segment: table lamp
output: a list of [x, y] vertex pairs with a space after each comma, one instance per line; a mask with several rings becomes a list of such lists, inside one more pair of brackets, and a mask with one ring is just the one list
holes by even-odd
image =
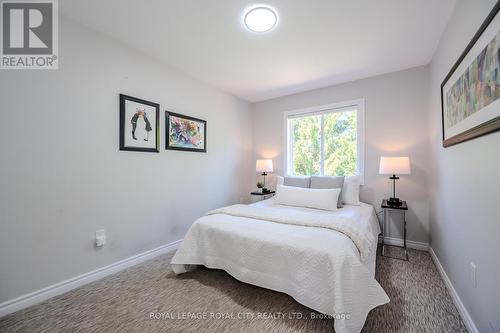
[[380, 159], [379, 174], [384, 175], [393, 175], [388, 178], [393, 180], [393, 195], [388, 201], [389, 205], [400, 206], [402, 203], [399, 198], [396, 197], [395, 190], [395, 181], [400, 178], [395, 175], [405, 175], [410, 174], [410, 162], [409, 157], [381, 157]]
[[268, 192], [268, 189], [266, 189], [265, 184], [265, 178], [267, 174], [267, 172], [273, 172], [273, 163], [271, 159], [260, 159], [256, 161], [256, 172], [260, 172], [263, 177], [263, 185], [262, 191], [263, 193]]

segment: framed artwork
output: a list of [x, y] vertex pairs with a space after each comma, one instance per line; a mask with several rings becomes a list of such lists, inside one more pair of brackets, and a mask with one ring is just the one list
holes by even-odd
[[159, 104], [147, 101], [126, 95], [120, 94], [120, 150], [148, 152], [159, 152]]
[[206, 121], [199, 119], [166, 111], [165, 113], [166, 129], [166, 149], [173, 150], [200, 152], [207, 152], [206, 141], [207, 126]]
[[500, 7], [500, 2], [497, 3], [448, 74], [441, 85], [442, 122], [443, 146], [446, 147], [500, 130], [500, 15], [497, 15]]

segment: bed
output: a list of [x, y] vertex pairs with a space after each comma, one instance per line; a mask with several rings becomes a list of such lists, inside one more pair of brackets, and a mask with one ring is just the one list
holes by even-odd
[[[308, 208], [277, 205], [272, 198], [250, 205], [236, 205], [213, 211], [206, 216], [200, 218], [192, 225], [171, 262], [174, 273], [181, 274], [202, 265], [211, 268], [224, 270], [240, 281], [288, 294], [298, 302], [319, 312], [332, 316], [336, 332], [360, 332], [370, 310], [390, 300], [375, 278], [375, 266], [377, 242], [380, 229], [373, 206], [362, 203], [358, 206], [347, 205], [336, 211], [326, 211]], [[336, 227], [331, 229], [328, 225], [329, 221], [340, 221]]]

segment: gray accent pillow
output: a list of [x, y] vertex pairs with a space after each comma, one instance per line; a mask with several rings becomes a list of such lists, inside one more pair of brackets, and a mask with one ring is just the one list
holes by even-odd
[[285, 176], [283, 185], [290, 186], [305, 188], [310, 188], [310, 182], [311, 178], [309, 177], [286, 177]]
[[337, 208], [343, 208], [342, 201], [342, 190], [345, 178], [344, 176], [311, 176], [310, 184], [310, 188], [317, 189], [327, 189], [340, 188], [341, 190], [338, 199], [337, 204]]

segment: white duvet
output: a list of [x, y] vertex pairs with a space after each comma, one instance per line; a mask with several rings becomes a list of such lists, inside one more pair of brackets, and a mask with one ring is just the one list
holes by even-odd
[[380, 230], [372, 206], [365, 204], [358, 206], [346, 206], [335, 212], [304, 208], [275, 205], [271, 199], [247, 206], [236, 205], [214, 211], [199, 219], [192, 225], [172, 260], [172, 266], [175, 273], [180, 274], [201, 265], [211, 268], [222, 269], [241, 281], [288, 294], [300, 303], [317, 311], [337, 318], [334, 325], [336, 332], [357, 332], [361, 331], [369, 311], [375, 307], [389, 302], [389, 298], [374, 277], [377, 240]]

